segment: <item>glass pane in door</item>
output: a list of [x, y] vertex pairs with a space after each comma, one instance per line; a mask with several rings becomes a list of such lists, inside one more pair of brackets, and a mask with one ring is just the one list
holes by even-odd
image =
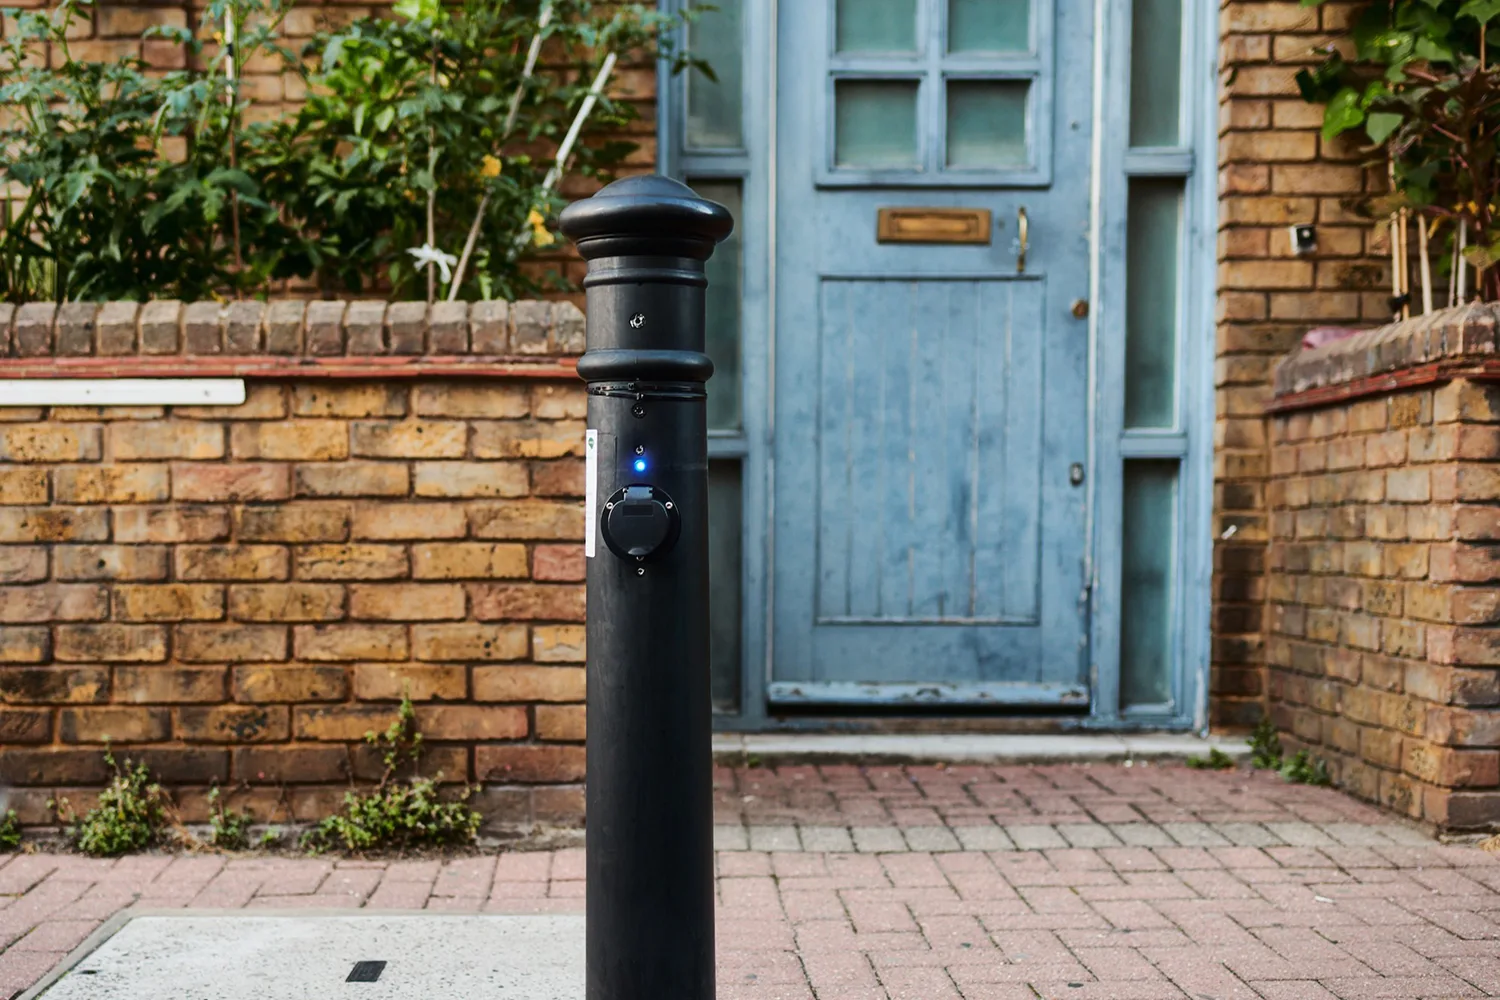
[[[913, 54], [918, 50], [917, 13], [917, 0], [838, 0], [836, 7], [835, 41], [837, 52], [844, 54]], [[817, 3], [825, 0], [794, 0], [800, 3]]]
[[948, 50], [953, 53], [1003, 53], [1030, 51], [1030, 0], [948, 0]]
[[1174, 578], [1175, 526], [1178, 462], [1174, 460], [1127, 460], [1124, 477], [1123, 542], [1121, 596], [1120, 707], [1167, 706], [1172, 700], [1171, 682], [1172, 670], [1172, 582]]
[[742, 229], [745, 222], [742, 216], [742, 182], [738, 180], [711, 180], [695, 179], [688, 182], [698, 194], [729, 209], [736, 224], [729, 237], [718, 246], [705, 266], [708, 285], [706, 296], [706, 350], [714, 365], [714, 374], [707, 385], [707, 419], [710, 430], [737, 430], [741, 425], [741, 363]]
[[1179, 141], [1181, 59], [1182, 55], [1182, 0], [1133, 0], [1130, 90], [1130, 142], [1132, 146], [1175, 146]]
[[908, 169], [921, 165], [917, 131], [917, 103], [918, 85], [916, 81], [885, 81], [839, 80], [835, 90], [835, 164], [844, 168]]
[[947, 163], [950, 167], [971, 168], [998, 168], [1022, 166], [1028, 164], [1027, 141], [1027, 99], [1029, 83], [1021, 81], [951, 81], [947, 89]]
[[693, 56], [707, 61], [718, 80], [712, 80], [694, 69], [686, 73], [687, 119], [685, 133], [686, 145], [691, 149], [740, 147], [743, 142], [742, 124], [743, 110], [742, 0], [714, 0], [716, 10], [700, 10], [698, 19], [688, 27], [688, 47]]
[[715, 712], [733, 713], [739, 711], [741, 682], [742, 469], [738, 458], [709, 462], [710, 646], [711, 698]]
[[1129, 428], [1169, 428], [1176, 423], [1176, 369], [1178, 330], [1178, 292], [1179, 250], [1184, 182], [1181, 178], [1131, 178], [1127, 205], [1125, 426]]

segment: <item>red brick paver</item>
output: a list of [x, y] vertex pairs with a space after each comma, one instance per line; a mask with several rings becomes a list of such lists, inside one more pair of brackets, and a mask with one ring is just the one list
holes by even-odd
[[[1443, 846], [1332, 790], [1292, 786], [1263, 775], [1204, 773], [1175, 766], [721, 769], [717, 804], [720, 841], [743, 840], [718, 852], [719, 997], [723, 1000], [1136, 1000], [1339, 1000], [1500, 996], [1500, 859], [1471, 847]], [[124, 907], [365, 907], [473, 912], [582, 912], [584, 867], [581, 849], [445, 860], [375, 861], [270, 857], [140, 856], [110, 862], [63, 855], [0, 855], [0, 998], [11, 998], [38, 979], [110, 914]], [[974, 828], [993, 828], [988, 848], [974, 848]], [[814, 849], [843, 830], [848, 849]]]

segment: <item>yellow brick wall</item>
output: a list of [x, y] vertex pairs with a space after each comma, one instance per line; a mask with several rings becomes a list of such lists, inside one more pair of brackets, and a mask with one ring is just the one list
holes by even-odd
[[[0, 307], [0, 377], [44, 374], [64, 356], [106, 374], [224, 374], [247, 362], [279, 365], [279, 375], [249, 379], [248, 401], [235, 407], [0, 407], [0, 787], [24, 822], [45, 822], [48, 799], [62, 793], [81, 808], [104, 778], [104, 744], [149, 765], [174, 790], [186, 820], [203, 821], [212, 783], [262, 820], [312, 820], [332, 813], [350, 783], [380, 778], [380, 761], [362, 738], [389, 725], [405, 692], [431, 749], [423, 771], [481, 786], [477, 804], [495, 827], [582, 819], [584, 765], [583, 388], [561, 357], [582, 349], [582, 316], [564, 303], [331, 306], [332, 320], [299, 303], [114, 305]], [[380, 377], [399, 350], [410, 367], [438, 363], [447, 375]]]
[[[1221, 4], [1219, 187], [1214, 529], [1216, 543], [1214, 579], [1212, 721], [1221, 726], [1244, 726], [1259, 718], [1266, 692], [1264, 642], [1266, 582], [1268, 426], [1265, 414], [1272, 367], [1313, 325], [1372, 326], [1388, 321], [1389, 270], [1384, 240], [1352, 204], [1361, 195], [1378, 189], [1380, 174], [1360, 167], [1366, 155], [1347, 141], [1326, 142], [1321, 135], [1322, 109], [1303, 102], [1293, 79], [1298, 69], [1315, 61], [1312, 49], [1343, 33], [1359, 4], [1330, 2], [1311, 8], [1294, 2], [1232, 2]], [[1317, 227], [1317, 251], [1305, 257], [1293, 256], [1288, 226], [1309, 223]]]

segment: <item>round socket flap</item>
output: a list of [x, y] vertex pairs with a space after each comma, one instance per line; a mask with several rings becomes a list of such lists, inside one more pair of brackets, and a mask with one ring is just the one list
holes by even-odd
[[647, 485], [632, 485], [619, 490], [608, 498], [602, 516], [601, 532], [608, 547], [619, 556], [639, 561], [670, 548], [676, 539], [680, 526], [677, 509], [666, 493]]

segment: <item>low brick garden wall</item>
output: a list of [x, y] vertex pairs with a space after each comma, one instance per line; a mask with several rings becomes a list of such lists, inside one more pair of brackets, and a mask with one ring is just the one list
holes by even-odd
[[1500, 354], [1495, 337], [1500, 308], [1470, 306], [1375, 330], [1288, 358], [1278, 369], [1272, 421], [1267, 655], [1270, 714], [1292, 749], [1304, 747], [1328, 761], [1338, 783], [1355, 794], [1450, 830], [1500, 827]]
[[569, 303], [156, 303], [0, 307], [0, 378], [244, 375], [249, 399], [240, 407], [0, 407], [0, 795], [27, 823], [48, 822], [47, 799], [60, 793], [83, 805], [105, 777], [104, 744], [145, 763], [173, 789], [187, 821], [202, 820], [212, 783], [239, 790], [230, 801], [262, 818], [309, 820], [332, 812], [350, 782], [378, 778], [381, 762], [361, 738], [387, 725], [408, 691], [430, 748], [424, 770], [482, 786], [477, 802], [493, 827], [582, 820], [585, 729], [582, 524], [584, 394], [571, 361], [583, 348], [583, 315]]

